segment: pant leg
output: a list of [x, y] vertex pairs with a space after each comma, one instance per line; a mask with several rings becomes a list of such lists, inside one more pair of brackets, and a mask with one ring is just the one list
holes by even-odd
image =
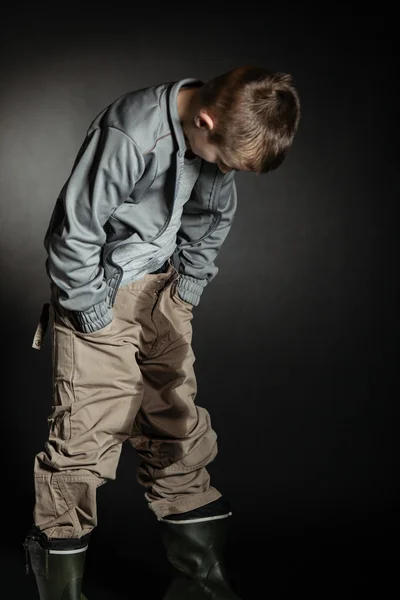
[[[210, 485], [210, 477], [206, 467], [217, 455], [217, 436], [211, 426], [210, 416], [207, 410], [194, 404], [197, 390], [194, 369], [195, 358], [192, 347], [192, 306], [178, 297], [176, 278], [172, 277], [162, 290], [152, 312], [152, 319], [156, 326], [158, 334], [156, 342], [146, 355], [140, 355], [139, 362], [144, 384], [142, 404], [136, 418], [130, 442], [136, 450], [141, 460], [137, 474], [139, 483], [146, 488], [145, 496], [151, 508], [158, 517], [188, 511], [212, 502], [221, 496], [220, 492]], [[170, 272], [176, 271], [171, 267]]]
[[96, 489], [108, 480], [115, 479], [122, 443], [130, 436], [134, 420], [141, 404], [143, 388], [141, 373], [136, 361], [139, 330], [137, 323], [132, 321], [130, 299], [122, 287], [117, 294], [114, 306], [114, 321], [100, 331], [83, 334], [75, 330], [65, 310], [51, 306], [52, 355], [53, 359], [53, 411], [49, 418], [49, 436], [43, 450], [36, 455], [34, 464], [35, 497], [34, 522], [48, 537], [57, 538], [81, 537], [91, 531], [97, 524], [96, 499]]

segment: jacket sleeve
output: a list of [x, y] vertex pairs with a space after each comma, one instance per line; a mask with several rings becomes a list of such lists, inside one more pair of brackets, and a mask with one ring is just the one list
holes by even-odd
[[[180, 278], [178, 284], [178, 295], [187, 302], [197, 306], [204, 288], [217, 275], [219, 268], [215, 265], [215, 260], [231, 228], [235, 216], [237, 205], [237, 192], [234, 177], [235, 172], [233, 171], [224, 176], [219, 195], [217, 205], [218, 224], [210, 233], [199, 240], [191, 243], [191, 235], [190, 219], [185, 220], [185, 206], [183, 211], [181, 225], [177, 237]], [[179, 249], [179, 245], [184, 241], [185, 245]], [[201, 215], [196, 217], [201, 220]]]
[[44, 244], [47, 252], [46, 269], [48, 275], [57, 288], [57, 301], [62, 307], [71, 312], [72, 317], [82, 331], [87, 332], [100, 329], [112, 321], [113, 313], [107, 299], [107, 286], [101, 261], [101, 252], [106, 240], [104, 226], [114, 210], [128, 198], [144, 168], [144, 160], [134, 141], [121, 130], [111, 127], [95, 129], [88, 134], [78, 153], [70, 175], [59, 196], [45, 237]]

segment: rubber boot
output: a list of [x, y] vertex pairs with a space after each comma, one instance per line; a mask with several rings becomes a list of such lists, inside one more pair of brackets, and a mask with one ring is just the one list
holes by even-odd
[[29, 562], [36, 579], [40, 600], [87, 600], [81, 591], [82, 580], [86, 555], [90, 533], [81, 538], [67, 539], [50, 539], [35, 526], [27, 535], [23, 544], [26, 554], [26, 573], [29, 574]]
[[[224, 554], [229, 523], [230, 512], [223, 514], [211, 514], [207, 517], [195, 516], [207, 511], [206, 506], [199, 509], [178, 515], [169, 515], [160, 520], [162, 531], [162, 539], [167, 552], [167, 559], [177, 571], [176, 575], [162, 600], [240, 600], [229, 584], [224, 561]], [[224, 511], [212, 510], [211, 505], [207, 505], [210, 509], [210, 513]], [[211, 504], [217, 506], [218, 500]]]

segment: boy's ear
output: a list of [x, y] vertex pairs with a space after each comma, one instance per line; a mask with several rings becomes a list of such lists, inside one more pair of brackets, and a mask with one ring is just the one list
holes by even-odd
[[201, 109], [199, 113], [195, 118], [195, 122], [197, 127], [203, 129], [212, 130], [214, 127], [214, 121], [212, 117], [203, 109]]

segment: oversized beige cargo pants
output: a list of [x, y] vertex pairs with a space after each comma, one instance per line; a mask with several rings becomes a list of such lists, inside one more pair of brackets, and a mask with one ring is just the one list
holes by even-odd
[[193, 307], [178, 296], [177, 287], [178, 273], [169, 261], [167, 272], [148, 275], [118, 289], [113, 309], [115, 319], [102, 330], [91, 333], [79, 333], [68, 318], [68, 313], [60, 307], [50, 306], [53, 367], [53, 411], [49, 418], [49, 437], [42, 451], [36, 455], [34, 466], [35, 490], [34, 522], [48, 537], [57, 538], [81, 537], [97, 526], [96, 489], [108, 480], [114, 480], [123, 442], [128, 439], [140, 456], [136, 479], [146, 488], [145, 497], [157, 517], [183, 512], [205, 505], [221, 496], [220, 492], [210, 486], [210, 477], [205, 467], [217, 454], [217, 437], [211, 426], [208, 411], [195, 405], [196, 381], [193, 365], [195, 358], [191, 347]]

